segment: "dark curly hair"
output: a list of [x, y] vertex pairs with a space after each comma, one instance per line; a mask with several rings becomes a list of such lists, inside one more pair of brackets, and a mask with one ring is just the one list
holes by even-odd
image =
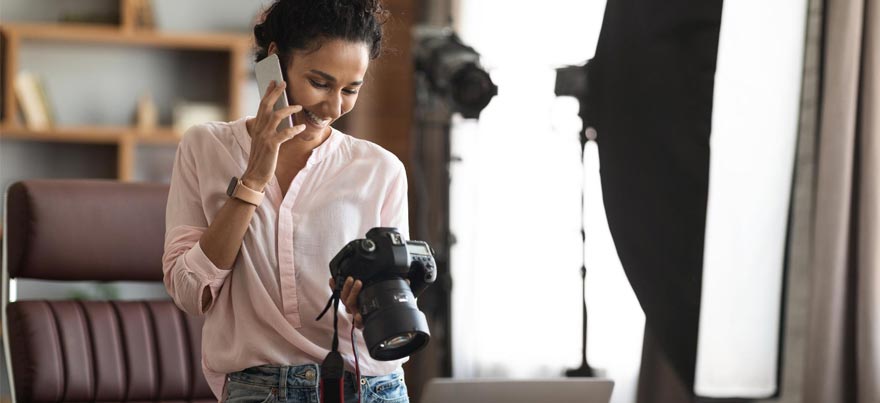
[[277, 0], [264, 11], [260, 22], [255, 25], [254, 32], [256, 47], [256, 62], [268, 56], [269, 43], [275, 42], [281, 57], [285, 62], [293, 50], [315, 50], [320, 47], [324, 40], [337, 39], [366, 43], [370, 52], [370, 59], [375, 59], [380, 55], [383, 35], [382, 26], [387, 19], [388, 14], [378, 0]]

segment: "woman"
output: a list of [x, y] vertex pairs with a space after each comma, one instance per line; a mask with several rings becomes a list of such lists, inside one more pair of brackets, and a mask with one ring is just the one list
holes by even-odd
[[[176, 155], [167, 208], [165, 252], [163, 262], [165, 286], [177, 305], [187, 313], [206, 316], [202, 334], [202, 368], [213, 392], [221, 401], [319, 401], [320, 365], [331, 347], [333, 315], [315, 320], [330, 296], [328, 261], [349, 241], [363, 236], [371, 227], [397, 227], [407, 237], [407, 183], [403, 165], [393, 154], [370, 142], [356, 139], [331, 128], [332, 123], [354, 107], [370, 61], [380, 54], [384, 13], [377, 0], [279, 0], [270, 6], [254, 29], [258, 59], [278, 53], [286, 81], [269, 87], [256, 115], [231, 122], [215, 122], [194, 126], [184, 135]], [[359, 331], [361, 317], [341, 314], [339, 320], [340, 350], [345, 360], [344, 384], [347, 401], [356, 401], [359, 383], [365, 401], [408, 402], [401, 365], [403, 361], [377, 361], [370, 358]], [[356, 312], [356, 298], [362, 284], [347, 279], [341, 297], [349, 313]], [[291, 107], [274, 112], [271, 107], [285, 90]], [[356, 379], [351, 334], [355, 335], [361, 379]], [[279, 121], [293, 115], [295, 127], [276, 132]]]

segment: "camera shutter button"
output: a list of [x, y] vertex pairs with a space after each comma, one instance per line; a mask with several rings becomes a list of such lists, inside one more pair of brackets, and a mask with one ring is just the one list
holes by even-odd
[[362, 249], [366, 252], [371, 253], [375, 251], [376, 247], [375, 243], [372, 240], [368, 239], [363, 239], [360, 244]]

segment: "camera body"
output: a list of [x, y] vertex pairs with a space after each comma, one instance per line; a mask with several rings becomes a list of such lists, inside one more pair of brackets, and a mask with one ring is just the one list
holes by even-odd
[[417, 297], [432, 283], [436, 280], [436, 265], [431, 247], [424, 241], [405, 240], [396, 228], [376, 227], [367, 232], [366, 238], [350, 241], [329, 263], [331, 274], [338, 284], [349, 276], [362, 281], [364, 289], [377, 282], [397, 277], [409, 280], [412, 293]]
[[425, 315], [417, 308], [415, 298], [436, 280], [437, 274], [433, 252], [429, 245], [422, 241], [405, 240], [396, 228], [378, 227], [368, 231], [365, 238], [351, 241], [332, 259], [329, 266], [339, 292], [347, 276], [361, 281], [363, 285], [358, 298], [364, 325], [363, 334], [371, 355], [378, 360], [393, 360], [405, 357], [422, 348], [431, 339]]

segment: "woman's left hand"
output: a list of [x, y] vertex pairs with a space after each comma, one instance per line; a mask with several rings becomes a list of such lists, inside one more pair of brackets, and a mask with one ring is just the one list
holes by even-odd
[[[355, 280], [351, 277], [348, 277], [343, 285], [343, 288], [341, 292], [341, 301], [345, 306], [347, 313], [354, 315], [353, 320], [354, 326], [359, 329], [363, 329], [363, 323], [358, 302], [358, 297], [363, 285], [360, 280]], [[329, 282], [331, 289], [335, 289], [335, 282], [332, 277]]]

